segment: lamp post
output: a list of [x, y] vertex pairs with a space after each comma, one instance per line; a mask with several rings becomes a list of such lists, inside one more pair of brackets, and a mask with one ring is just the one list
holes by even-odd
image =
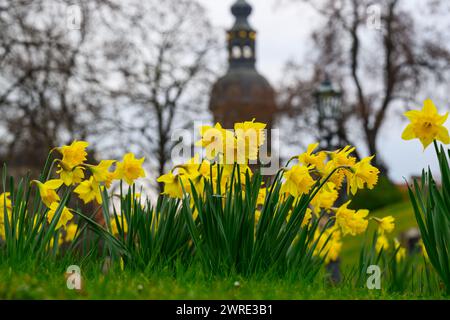
[[[321, 149], [328, 150], [332, 150], [341, 149], [347, 141], [344, 126], [344, 116], [342, 98], [342, 92], [338, 89], [334, 87], [327, 75], [325, 79], [314, 93], [314, 98], [318, 114], [317, 121], [319, 134], [318, 141], [319, 139]], [[340, 259], [330, 262], [326, 267], [331, 276], [331, 280], [336, 283], [341, 281], [340, 264]], [[336, 202], [336, 206], [345, 202], [346, 197], [344, 193], [340, 192], [339, 197]], [[342, 189], [346, 189], [345, 184]]]
[[318, 112], [318, 119], [317, 119], [319, 134], [319, 139], [322, 149], [331, 150], [341, 148], [345, 142], [346, 139], [343, 126], [342, 93], [339, 89], [335, 88], [329, 78], [326, 77], [314, 94], [315, 101]]

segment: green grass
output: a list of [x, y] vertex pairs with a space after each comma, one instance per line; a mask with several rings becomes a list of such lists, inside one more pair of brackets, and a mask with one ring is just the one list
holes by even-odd
[[[63, 266], [56, 266], [23, 271], [14, 270], [4, 266], [0, 269], [0, 299], [169, 299], [178, 299], [182, 300], [197, 299], [269, 299], [303, 300], [310, 299], [440, 299], [444, 298], [438, 293], [432, 295], [388, 293], [383, 290], [356, 289], [348, 285], [334, 286], [325, 281], [318, 281], [313, 285], [305, 285], [297, 281], [291, 281], [289, 277], [280, 279], [269, 276], [255, 277], [244, 279], [236, 277], [222, 277], [209, 279], [198, 273], [195, 268], [172, 275], [164, 272], [152, 273], [113, 271], [105, 275], [98, 271], [88, 270], [84, 276], [84, 287], [80, 292], [67, 289]], [[234, 285], [237, 280], [240, 286]]]
[[[45, 263], [35, 266], [33, 262], [12, 265], [6, 262], [0, 263], [0, 299], [302, 299], [439, 299], [443, 297], [439, 290], [424, 294], [416, 287], [401, 293], [394, 293], [383, 290], [371, 290], [355, 287], [346, 281], [336, 286], [331, 284], [322, 272], [312, 284], [305, 284], [289, 275], [282, 276], [271, 274], [250, 276], [245, 278], [240, 276], [229, 276], [207, 277], [201, 271], [201, 267], [177, 268], [171, 272], [167, 270], [155, 271], [140, 271], [111, 269], [107, 274], [101, 272], [101, 262], [89, 259], [87, 266], [76, 259], [65, 258], [64, 261]], [[372, 215], [379, 217], [390, 215], [396, 217], [396, 233], [399, 234], [416, 225], [410, 204], [406, 201], [372, 213]], [[360, 236], [346, 239], [342, 256], [343, 279], [351, 266], [356, 265], [360, 249], [364, 238]], [[80, 264], [83, 277], [83, 290], [78, 292], [66, 288], [65, 270], [71, 264]], [[240, 286], [234, 285], [237, 280]]]
[[[391, 215], [395, 218], [395, 222], [396, 226], [392, 237], [400, 237], [401, 234], [411, 228], [417, 227], [417, 224], [414, 215], [413, 209], [409, 201], [400, 203], [372, 212], [370, 216], [378, 217], [380, 218]], [[349, 237], [345, 238], [341, 257], [343, 266], [353, 265], [357, 263], [361, 247], [364, 241], [364, 235], [360, 235], [355, 237]], [[366, 233], [371, 235], [376, 228], [376, 224], [372, 222], [373, 223], [369, 223], [369, 232]]]

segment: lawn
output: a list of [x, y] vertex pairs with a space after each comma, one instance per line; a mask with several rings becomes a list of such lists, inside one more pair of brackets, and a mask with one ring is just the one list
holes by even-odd
[[285, 278], [264, 277], [245, 279], [237, 277], [220, 277], [209, 279], [204, 277], [193, 269], [174, 275], [159, 273], [126, 272], [116, 271], [104, 275], [98, 271], [89, 270], [84, 277], [83, 289], [79, 291], [67, 289], [63, 266], [47, 268], [38, 268], [31, 271], [16, 271], [4, 266], [0, 269], [0, 299], [158, 299], [178, 299], [182, 300], [201, 299], [242, 299], [246, 300], [253, 299], [284, 299], [288, 300], [293, 299], [414, 299], [443, 299], [439, 294], [402, 293], [389, 293], [383, 290], [370, 290], [362, 288], [355, 288], [348, 284], [337, 286], [331, 286], [325, 281], [317, 281], [312, 285], [305, 285], [298, 281], [292, 281], [289, 277]]
[[[246, 278], [239, 276], [218, 276], [209, 278], [199, 272], [200, 268], [192, 267], [186, 270], [182, 268], [171, 273], [165, 270], [159, 272], [149, 271], [111, 270], [105, 273], [101, 271], [101, 261], [92, 262], [82, 268], [83, 282], [83, 287], [81, 291], [69, 290], [66, 285], [65, 270], [70, 263], [80, 264], [80, 261], [65, 261], [67, 262], [26, 267], [27, 263], [13, 268], [5, 264], [0, 264], [0, 299], [419, 299], [442, 298], [441, 294], [430, 292], [424, 293], [419, 290], [409, 290], [404, 293], [387, 292], [386, 290], [369, 290], [365, 288], [358, 288], [350, 283], [345, 281], [338, 286], [331, 285], [324, 274], [318, 275], [319, 279], [312, 284], [305, 284], [287, 275], [281, 278], [273, 275], [257, 276]], [[398, 234], [416, 225], [409, 203], [400, 203], [372, 213], [376, 216], [393, 215], [396, 219]], [[342, 256], [344, 275], [345, 279], [348, 266], [356, 263], [363, 237], [355, 237], [346, 241]]]

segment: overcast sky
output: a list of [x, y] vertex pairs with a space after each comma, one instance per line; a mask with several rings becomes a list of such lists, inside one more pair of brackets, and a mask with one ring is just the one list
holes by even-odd
[[[311, 31], [317, 23], [317, 15], [308, 5], [299, 4], [280, 7], [276, 5], [280, 0], [249, 0], [254, 9], [250, 21], [253, 27], [258, 31], [257, 46], [257, 65], [260, 72], [265, 76], [276, 86], [282, 78], [283, 67], [288, 59], [300, 57], [306, 52]], [[430, 163], [433, 169], [437, 169], [433, 148], [429, 147], [427, 151], [423, 152], [419, 141], [402, 141], [400, 135], [406, 124], [393, 117], [384, 126], [379, 138], [380, 152], [382, 157], [389, 165], [391, 178], [397, 182], [402, 182], [404, 177], [408, 178], [412, 175], [416, 175]], [[225, 30], [232, 26], [234, 19], [230, 12], [230, 7], [236, 0], [200, 0], [208, 10], [208, 14], [215, 27]], [[440, 112], [447, 108], [440, 106]]]

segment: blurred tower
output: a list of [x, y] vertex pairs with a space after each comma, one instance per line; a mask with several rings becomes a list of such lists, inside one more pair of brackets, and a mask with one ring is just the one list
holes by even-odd
[[268, 128], [272, 127], [274, 116], [277, 110], [275, 98], [275, 92], [270, 84], [256, 69], [256, 31], [249, 25], [248, 18], [252, 11], [252, 7], [244, 0], [237, 0], [230, 10], [236, 19], [234, 25], [227, 33], [229, 64], [228, 72], [215, 83], [212, 89], [209, 107], [213, 114], [215, 122], [220, 122], [224, 128], [232, 129], [235, 122], [249, 121], [254, 118], [259, 122], [263, 122], [268, 124]]

